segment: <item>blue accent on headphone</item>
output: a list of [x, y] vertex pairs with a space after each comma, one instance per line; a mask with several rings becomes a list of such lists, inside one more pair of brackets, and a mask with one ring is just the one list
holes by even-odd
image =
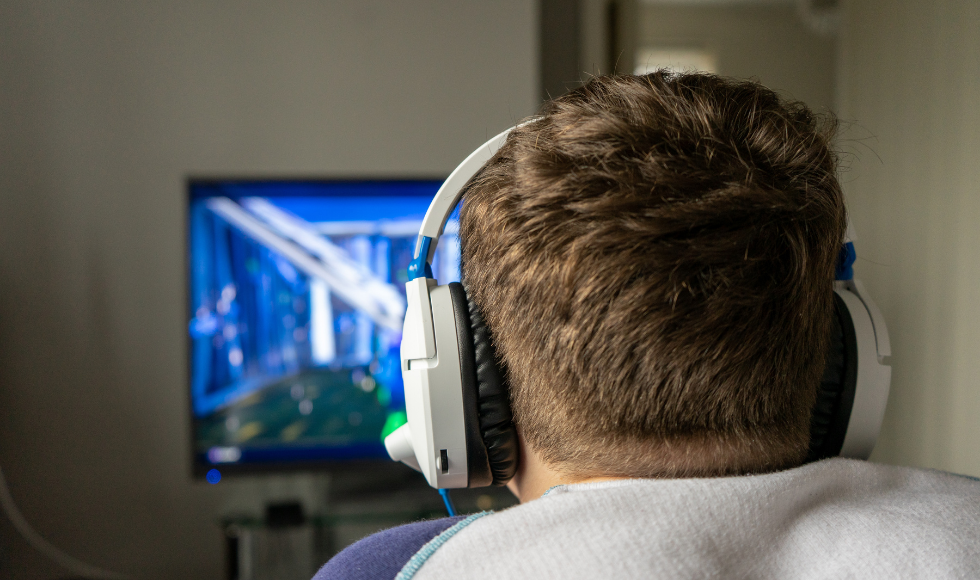
[[835, 275], [835, 279], [839, 281], [844, 281], [853, 279], [853, 265], [856, 259], [856, 253], [852, 242], [847, 242], [842, 247], [839, 254]]
[[408, 265], [408, 281], [413, 280], [419, 277], [434, 278], [430, 265], [427, 261], [430, 246], [433, 239], [427, 236], [423, 236], [420, 243], [417, 256], [413, 258], [412, 262]]

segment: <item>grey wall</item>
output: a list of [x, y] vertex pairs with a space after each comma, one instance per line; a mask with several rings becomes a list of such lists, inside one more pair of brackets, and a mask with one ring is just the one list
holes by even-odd
[[581, 28], [581, 0], [539, 0], [539, 20], [541, 95], [543, 100], [560, 96], [576, 86], [582, 77], [579, 59], [582, 33]]
[[839, 74], [840, 115], [845, 122], [844, 141], [846, 169], [843, 180], [858, 236], [855, 271], [878, 302], [889, 325], [892, 348], [893, 383], [881, 437], [873, 459], [940, 469], [980, 476], [980, 285], [980, 6], [975, 0], [905, 0], [892, 2], [855, 0], [844, 3]]
[[724, 2], [707, 2], [686, 4], [666, 3], [641, 3], [638, 42], [639, 47], [691, 48], [708, 49], [716, 54], [720, 75], [756, 79], [765, 85], [786, 95], [803, 101], [816, 110], [833, 110], [834, 100], [836, 43], [833, 37], [819, 35], [805, 26], [792, 3], [779, 4]]
[[[534, 111], [539, 101], [536, 8], [530, 0], [492, 2], [286, 2], [197, 0], [180, 2], [37, 2], [0, 0], [0, 464], [25, 515], [47, 538], [78, 558], [145, 578], [215, 578], [221, 576], [222, 548], [215, 520], [229, 488], [189, 480], [188, 412], [185, 398], [183, 228], [184, 180], [187, 175], [443, 175], [484, 139]], [[0, 517], [0, 578], [51, 577], [62, 573], [28, 548]]]

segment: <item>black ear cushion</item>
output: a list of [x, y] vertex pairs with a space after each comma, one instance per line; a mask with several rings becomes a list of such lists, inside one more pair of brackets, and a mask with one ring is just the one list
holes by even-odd
[[844, 301], [834, 292], [834, 315], [826, 365], [817, 394], [811, 420], [811, 435], [807, 462], [839, 455], [842, 448], [853, 405], [857, 374], [857, 340], [852, 318]]
[[479, 393], [476, 359], [466, 294], [460, 283], [450, 283], [448, 286], [453, 310], [459, 355], [467, 465], [467, 487], [482, 487], [491, 485], [493, 481], [487, 449], [480, 426]]
[[519, 450], [516, 431], [513, 422], [510, 404], [509, 390], [505, 380], [505, 375], [494, 350], [491, 334], [478, 307], [467, 294], [467, 304], [472, 332], [478, 388], [479, 425], [487, 452], [494, 485], [504, 485], [515, 475], [519, 458]]

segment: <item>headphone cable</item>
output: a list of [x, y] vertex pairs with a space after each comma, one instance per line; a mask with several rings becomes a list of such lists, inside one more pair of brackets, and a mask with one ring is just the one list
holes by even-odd
[[85, 563], [63, 552], [48, 542], [37, 532], [32, 528], [17, 507], [7, 485], [2, 469], [0, 467], [0, 505], [14, 527], [31, 546], [74, 574], [87, 579], [120, 580], [128, 579], [128, 576], [99, 568]]
[[442, 498], [444, 502], [448, 513], [450, 517], [455, 517], [457, 514], [453, 503], [449, 495], [449, 491], [446, 489], [439, 489], [438, 491]]

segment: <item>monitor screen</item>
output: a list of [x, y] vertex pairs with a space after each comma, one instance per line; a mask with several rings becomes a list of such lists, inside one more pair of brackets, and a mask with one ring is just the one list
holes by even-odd
[[[399, 351], [406, 300], [404, 283], [423, 215], [441, 182], [434, 180], [345, 181], [280, 181], [190, 180], [188, 224], [189, 306], [187, 330], [189, 339], [189, 379], [195, 470], [199, 475], [214, 468], [238, 471], [252, 467], [332, 465], [343, 461], [387, 458], [382, 439], [406, 421]], [[439, 283], [459, 280], [459, 246], [455, 219], [449, 221], [432, 266]]]

